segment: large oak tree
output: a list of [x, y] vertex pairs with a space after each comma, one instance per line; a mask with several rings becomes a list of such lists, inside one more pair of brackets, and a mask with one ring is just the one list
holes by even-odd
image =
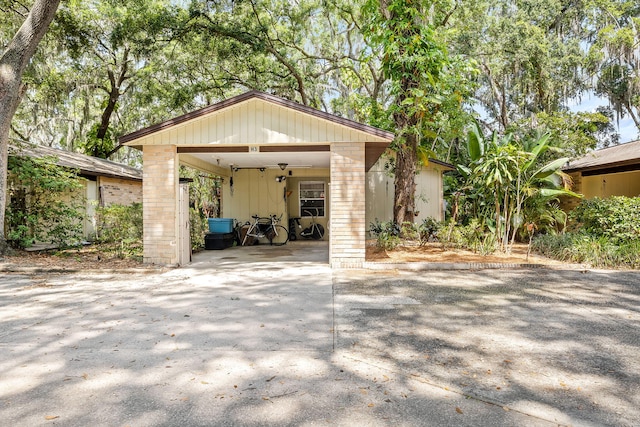
[[7, 177], [8, 143], [11, 121], [17, 109], [25, 89], [22, 77], [39, 43], [45, 34], [56, 13], [60, 0], [35, 0], [25, 20], [13, 38], [6, 47], [0, 58], [0, 253], [6, 253], [7, 245], [4, 229], [6, 199], [7, 195]]

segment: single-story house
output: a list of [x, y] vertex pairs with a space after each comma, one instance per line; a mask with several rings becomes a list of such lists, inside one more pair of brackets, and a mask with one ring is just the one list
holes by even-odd
[[165, 265], [179, 265], [189, 262], [188, 230], [184, 184], [179, 183], [179, 166], [184, 165], [222, 176], [221, 217], [232, 218], [242, 222], [250, 220], [252, 215], [282, 215], [282, 225], [288, 226], [288, 217], [301, 217], [305, 227], [313, 218], [325, 227], [325, 240], [329, 240], [329, 261], [333, 268], [361, 268], [365, 259], [365, 243], [367, 232], [367, 175], [394, 138], [394, 134], [258, 91], [252, 91], [120, 137], [120, 143], [140, 149], [143, 154], [143, 188], [144, 262]]
[[136, 202], [142, 202], [142, 171], [136, 168], [107, 160], [53, 148], [25, 143], [11, 144], [9, 148], [9, 156], [25, 156], [37, 158], [50, 157], [56, 157], [58, 166], [77, 170], [79, 177], [84, 178], [83, 183], [84, 187], [79, 195], [86, 198], [86, 219], [83, 227], [85, 238], [91, 238], [95, 232], [94, 214], [96, 206], [107, 206], [113, 204], [129, 205]]
[[[569, 162], [563, 169], [572, 179], [574, 184], [573, 191], [584, 195], [585, 199], [596, 198], [604, 198], [614, 196], [623, 196], [634, 197], [640, 195], [640, 141], [634, 141], [594, 151], [578, 159]], [[575, 198], [569, 198], [563, 201], [563, 209], [568, 210], [573, 209], [580, 201]]]

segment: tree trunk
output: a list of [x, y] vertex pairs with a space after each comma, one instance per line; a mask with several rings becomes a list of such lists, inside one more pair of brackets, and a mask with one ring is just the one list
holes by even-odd
[[415, 135], [411, 134], [405, 135], [406, 141], [398, 148], [396, 153], [395, 176], [394, 218], [397, 223], [409, 222], [413, 223], [415, 218], [415, 193], [416, 185], [415, 181], [417, 160], [417, 139]]
[[0, 254], [6, 253], [7, 249], [6, 237], [4, 228], [7, 199], [7, 176], [8, 144], [11, 121], [17, 109], [25, 89], [22, 82], [22, 76], [41, 39], [42, 39], [55, 15], [60, 0], [36, 0], [23, 24], [6, 48], [0, 59]]

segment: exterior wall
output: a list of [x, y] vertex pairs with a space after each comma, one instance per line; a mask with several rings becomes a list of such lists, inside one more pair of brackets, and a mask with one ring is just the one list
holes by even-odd
[[[605, 198], [613, 196], [624, 196], [633, 197], [640, 196], [640, 171], [630, 171], [617, 173], [586, 176], [582, 176], [581, 172], [574, 172], [569, 174], [573, 181], [573, 191], [580, 194], [583, 194], [585, 199], [597, 198]], [[565, 197], [561, 199], [561, 208], [567, 212], [573, 209], [579, 204], [581, 199]]]
[[145, 146], [143, 150], [143, 234], [144, 250], [143, 257], [145, 263], [165, 265], [176, 265], [178, 260], [177, 256], [178, 224], [178, 208], [177, 201], [179, 172], [178, 171], [178, 160], [176, 152], [176, 146], [172, 145], [164, 146]]
[[420, 223], [426, 218], [431, 217], [439, 221], [444, 220], [444, 207], [443, 186], [442, 177], [443, 169], [437, 165], [430, 164], [422, 169], [420, 173], [416, 176], [416, 211], [420, 213], [416, 217], [416, 222]]
[[634, 197], [640, 195], [640, 171], [627, 172], [588, 176], [582, 176], [581, 190], [587, 200], [595, 197], [604, 198], [615, 196], [623, 196]]
[[99, 177], [98, 182], [100, 190], [101, 202], [105, 207], [113, 204], [128, 205], [142, 202], [142, 182], [108, 177]]
[[[384, 170], [385, 159], [381, 158], [367, 174], [366, 211], [365, 215], [367, 227], [376, 220], [383, 221], [389, 221], [393, 219], [394, 188], [394, 177]], [[416, 222], [420, 222], [424, 219], [431, 217], [439, 221], [444, 220], [444, 207], [442, 178], [443, 168], [434, 164], [424, 167], [416, 177], [416, 210], [420, 213], [416, 218]]]
[[365, 209], [366, 178], [365, 165], [365, 143], [350, 143], [331, 143], [331, 211], [330, 215], [331, 233], [329, 258], [332, 268], [362, 268], [365, 260], [365, 240], [366, 236]]

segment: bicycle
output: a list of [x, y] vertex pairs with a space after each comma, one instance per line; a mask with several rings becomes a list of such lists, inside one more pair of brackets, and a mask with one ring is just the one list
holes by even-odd
[[324, 227], [320, 224], [316, 223], [316, 219], [318, 212], [317, 208], [315, 217], [310, 210], [303, 210], [312, 218], [310, 226], [306, 228], [300, 232], [300, 236], [307, 238], [312, 238], [315, 240], [323, 239], [322, 238], [324, 235]]
[[[250, 225], [242, 241], [242, 246], [245, 245], [249, 237], [255, 238], [256, 239], [265, 238], [269, 239], [270, 245], [279, 246], [286, 244], [289, 239], [289, 231], [283, 226], [278, 224], [282, 217], [282, 213], [279, 217], [275, 215], [271, 215], [268, 217], [261, 217], [257, 215], [253, 215], [254, 223], [247, 222], [245, 225]], [[279, 236], [284, 237], [284, 241], [278, 242], [274, 242]]]

